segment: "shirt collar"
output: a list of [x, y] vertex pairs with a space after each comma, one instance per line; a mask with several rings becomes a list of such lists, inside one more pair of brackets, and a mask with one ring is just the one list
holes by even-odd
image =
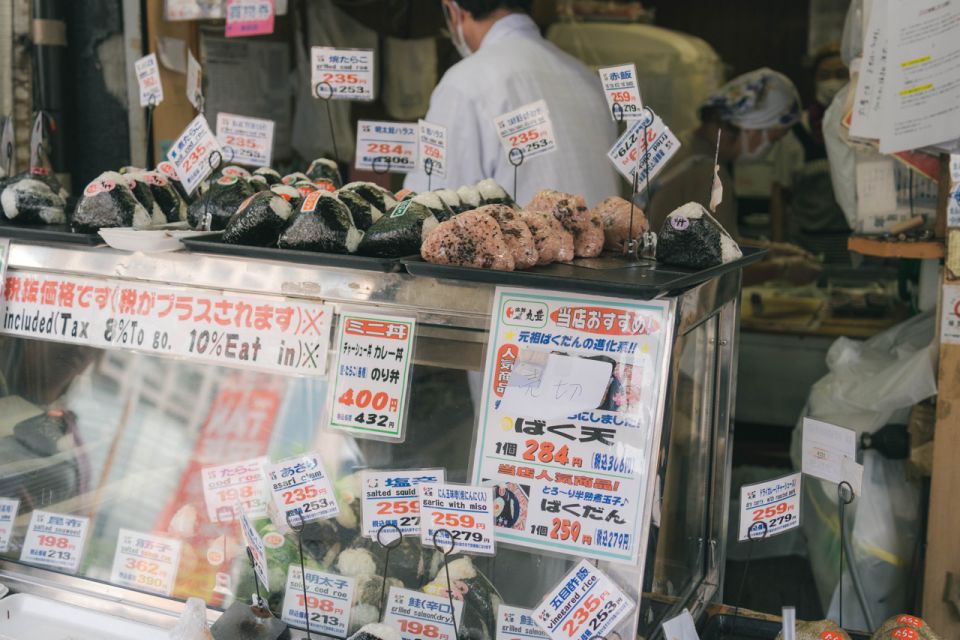
[[502, 18], [493, 24], [482, 40], [480, 48], [490, 45], [508, 37], [523, 37], [527, 38], [540, 37], [539, 28], [529, 15], [522, 13], [513, 13]]

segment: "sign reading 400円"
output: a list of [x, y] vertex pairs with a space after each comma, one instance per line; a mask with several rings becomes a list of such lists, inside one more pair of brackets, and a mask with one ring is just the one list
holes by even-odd
[[493, 309], [481, 407], [479, 438], [475, 450], [473, 485], [494, 486], [496, 540], [585, 557], [635, 564], [646, 538], [641, 533], [649, 480], [648, 469], [658, 441], [655, 419], [663, 386], [659, 370], [668, 336], [668, 301], [638, 302], [615, 298], [498, 288]]

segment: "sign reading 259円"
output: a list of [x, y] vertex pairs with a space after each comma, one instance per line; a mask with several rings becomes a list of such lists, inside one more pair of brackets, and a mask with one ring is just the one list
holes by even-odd
[[496, 540], [583, 557], [635, 564], [646, 540], [641, 533], [650, 478], [648, 471], [658, 437], [656, 416], [664, 385], [659, 372], [669, 338], [669, 302], [631, 300], [584, 295], [497, 288], [490, 328], [490, 345], [485, 366], [478, 441], [475, 451], [473, 485], [494, 486]]

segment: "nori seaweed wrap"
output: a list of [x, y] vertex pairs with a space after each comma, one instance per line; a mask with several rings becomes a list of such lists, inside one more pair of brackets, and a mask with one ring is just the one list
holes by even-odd
[[359, 229], [363, 231], [368, 230], [373, 223], [383, 217], [383, 212], [355, 192], [344, 190], [340, 190], [335, 194], [339, 200], [345, 204], [350, 209], [355, 225]]
[[150, 184], [145, 181], [140, 173], [130, 173], [122, 176], [126, 181], [128, 187], [136, 199], [144, 208], [150, 216], [153, 225], [158, 225], [163, 224], [167, 222], [165, 215], [157, 203], [153, 195]]
[[283, 198], [289, 202], [294, 210], [298, 208], [304, 197], [304, 195], [297, 189], [287, 185], [279, 184], [275, 184], [268, 190]]
[[281, 248], [344, 254], [354, 253], [364, 233], [354, 226], [348, 207], [333, 196], [324, 192], [314, 192], [305, 198], [296, 214], [292, 216], [279, 238], [277, 246]]
[[461, 213], [467, 209], [464, 209], [459, 196], [456, 191], [449, 189], [439, 189], [434, 192], [455, 215]]
[[486, 179], [477, 183], [476, 187], [484, 204], [500, 204], [513, 207], [515, 203], [513, 200], [501, 186], [492, 179]]
[[255, 246], [269, 246], [276, 243], [279, 235], [293, 211], [289, 202], [284, 198], [270, 191], [257, 193], [247, 198], [238, 208], [227, 224], [222, 237], [225, 243]]
[[451, 218], [455, 213], [436, 192], [425, 192], [419, 194], [412, 198], [413, 202], [423, 205], [428, 208], [433, 215], [441, 222], [445, 221]]
[[162, 161], [156, 167], [156, 171], [167, 178], [185, 203], [189, 204], [191, 200], [190, 196], [186, 192], [178, 176], [172, 163], [168, 161]]
[[232, 165], [222, 165], [211, 174], [208, 181], [212, 182], [224, 176], [241, 178], [248, 181], [253, 175], [246, 169], [240, 166], [230, 164]]
[[742, 253], [738, 245], [722, 226], [699, 203], [691, 202], [676, 209], [668, 215], [658, 236], [656, 254], [657, 260], [666, 264], [694, 269], [705, 269], [730, 262], [741, 257]]
[[396, 258], [419, 254], [423, 236], [439, 223], [435, 216], [423, 205], [410, 200], [401, 203], [394, 208], [392, 212], [376, 221], [367, 231], [358, 249], [359, 254], [387, 258]]
[[255, 170], [251, 179], [255, 178], [258, 176], [262, 177], [270, 186], [282, 184], [282, 176], [275, 169], [268, 167], [260, 167]]
[[186, 221], [187, 217], [187, 206], [174, 187], [167, 178], [158, 172], [143, 171], [135, 175], [138, 181], [148, 185], [155, 202], [164, 216], [166, 222], [171, 223]]
[[264, 192], [269, 190], [271, 186], [263, 176], [255, 175], [250, 178], [248, 182], [252, 188], [256, 192]]
[[352, 182], [342, 187], [340, 191], [350, 191], [355, 192], [380, 210], [385, 213], [388, 213], [398, 204], [392, 193], [376, 184], [371, 182]]
[[336, 162], [326, 158], [319, 158], [312, 161], [309, 167], [305, 173], [312, 181], [330, 181], [336, 190], [342, 186], [342, 182]]
[[[492, 640], [496, 635], [496, 613], [502, 599], [490, 581], [478, 571], [469, 557], [461, 556], [448, 563], [450, 579], [453, 589], [453, 597], [464, 601], [463, 616], [459, 630], [459, 639], [464, 640]], [[446, 570], [441, 566], [433, 580], [423, 588], [423, 592], [447, 597]]]
[[188, 210], [188, 222], [193, 229], [204, 229], [205, 217], [209, 214], [211, 221], [210, 230], [221, 230], [225, 228], [230, 219], [244, 200], [255, 192], [247, 180], [229, 176], [223, 176], [211, 184], [209, 188], [190, 204]]
[[310, 556], [325, 569], [331, 567], [342, 549], [342, 544], [338, 527], [334, 521], [328, 520], [314, 520], [306, 523], [300, 535], [305, 549]]
[[475, 186], [462, 186], [456, 191], [461, 203], [461, 212], [472, 210], [478, 208], [483, 204], [479, 189]]
[[66, 222], [65, 207], [66, 193], [55, 178], [36, 175], [26, 172], [6, 180], [0, 195], [0, 208], [7, 219], [17, 224], [62, 224]]
[[82, 232], [95, 232], [102, 228], [125, 227], [143, 228], [151, 225], [153, 221], [150, 215], [135, 197], [127, 185], [126, 179], [117, 172], [108, 171], [101, 174], [85, 188], [72, 218], [72, 225], [75, 230]]

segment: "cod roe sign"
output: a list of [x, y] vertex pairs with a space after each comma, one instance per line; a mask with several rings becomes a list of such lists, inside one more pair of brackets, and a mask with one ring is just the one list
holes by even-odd
[[360, 120], [357, 125], [356, 159], [355, 168], [380, 173], [388, 172], [411, 173], [416, 167], [418, 136], [417, 123], [407, 122], [374, 121]]
[[187, 193], [190, 194], [214, 169], [216, 162], [211, 160], [214, 153], [221, 153], [218, 143], [206, 120], [205, 116], [201, 113], [192, 120], [171, 146], [167, 156], [173, 165], [177, 175]]
[[372, 101], [375, 96], [374, 69], [374, 51], [366, 49], [342, 49], [316, 46], [311, 48], [311, 81], [312, 91], [315, 98], [341, 100]]

